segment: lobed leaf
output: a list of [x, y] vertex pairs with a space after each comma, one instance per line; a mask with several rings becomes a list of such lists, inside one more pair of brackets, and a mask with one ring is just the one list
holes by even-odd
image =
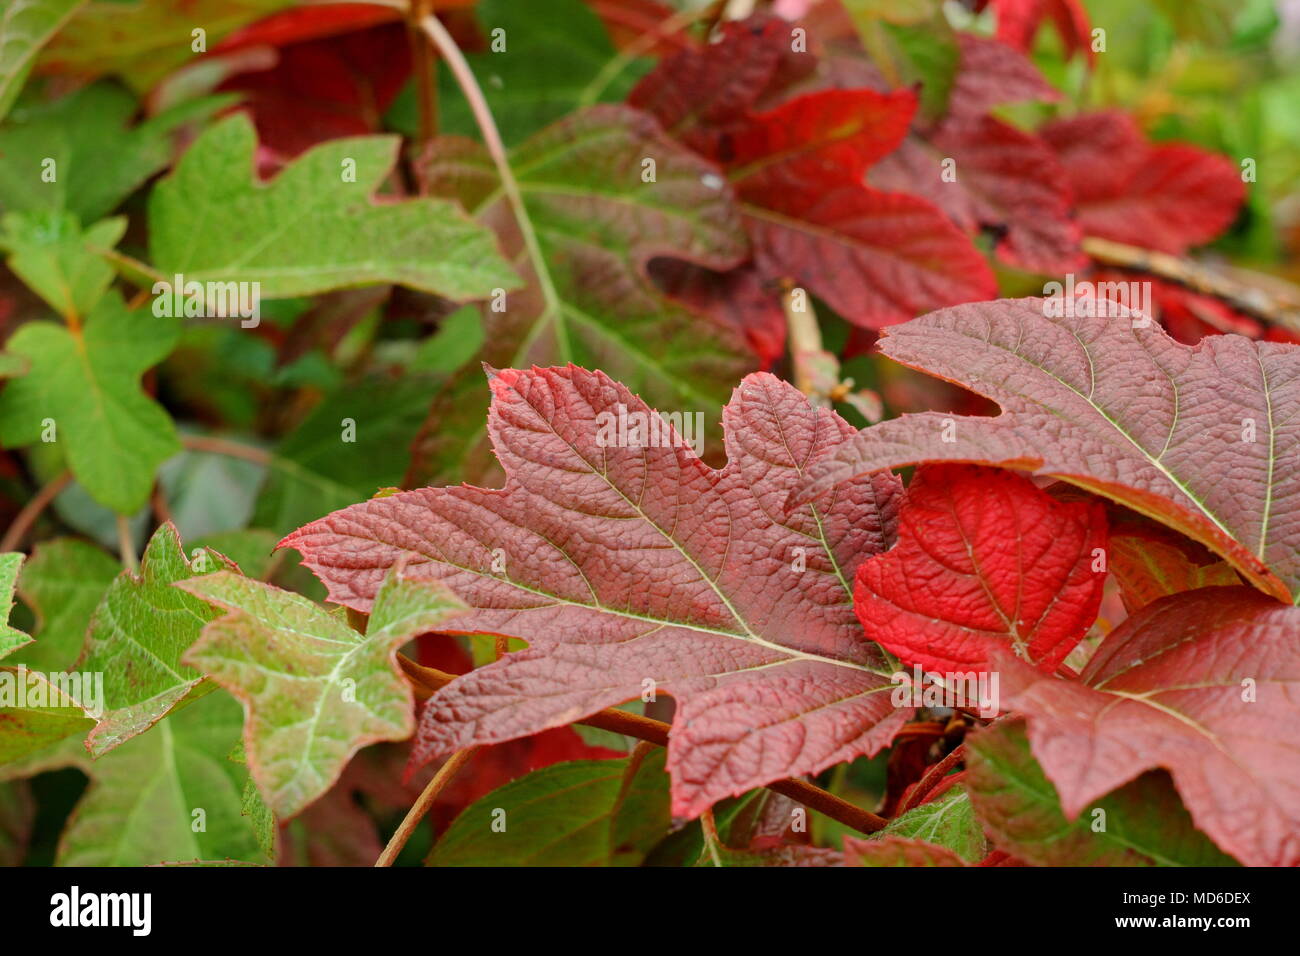
[[869, 427], [839, 449], [834, 459], [817, 464], [792, 501], [807, 500], [854, 475], [925, 461], [959, 461], [1025, 469], [1058, 477], [1162, 522], [1225, 556], [1254, 585], [1284, 601], [1300, 600], [1300, 512], [1290, 505], [1300, 496], [1300, 471], [1287, 465], [1300, 443], [1300, 348], [1229, 335], [1211, 336], [1192, 348], [1178, 344], [1148, 320], [1081, 316], [1048, 317], [1045, 299], [1023, 299], [971, 304], [934, 313], [885, 334], [880, 351], [903, 364], [964, 386], [1001, 404], [1003, 414], [993, 417], [910, 414]]
[[568, 723], [658, 688], [673, 694], [678, 704], [669, 750], [675, 816], [696, 815], [718, 799], [794, 774], [812, 772], [883, 746], [907, 715], [891, 706], [886, 664], [854, 621], [848, 583], [860, 562], [893, 541], [898, 482], [882, 475], [787, 516], [780, 505], [809, 467], [833, 454], [852, 429], [829, 410], [814, 408], [795, 388], [761, 372], [746, 378], [723, 413], [729, 464], [717, 472], [675, 439], [620, 441], [608, 426], [622, 413], [654, 416], [641, 400], [603, 374], [570, 367], [495, 373], [490, 429], [509, 482], [502, 491], [464, 487], [413, 491], [362, 503], [308, 525], [284, 539], [328, 586], [332, 601], [367, 610], [387, 569], [402, 560], [410, 576], [443, 580], [473, 609], [453, 623], [458, 632], [519, 636], [531, 646], [459, 678], [432, 698], [421, 721], [414, 757], [419, 763], [467, 746], [510, 739]]

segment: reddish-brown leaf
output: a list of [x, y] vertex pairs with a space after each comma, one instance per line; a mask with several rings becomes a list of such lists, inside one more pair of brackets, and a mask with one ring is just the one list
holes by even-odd
[[1004, 412], [995, 417], [916, 413], [872, 426], [842, 446], [834, 458], [815, 466], [796, 500], [806, 500], [854, 475], [925, 461], [958, 461], [1035, 470], [1103, 495], [1175, 528], [1223, 555], [1256, 586], [1289, 603], [1300, 596], [1300, 513], [1293, 505], [1300, 497], [1300, 470], [1291, 465], [1300, 443], [1300, 347], [1249, 340], [1237, 335], [1215, 335], [1190, 348], [1173, 341], [1157, 325], [1127, 318], [1046, 315], [1045, 299], [1022, 299], [977, 303], [940, 311], [882, 334], [880, 348], [885, 355], [997, 401]]
[[886, 745], [909, 711], [891, 706], [886, 663], [855, 621], [847, 584], [861, 561], [892, 543], [898, 481], [884, 474], [787, 515], [781, 505], [809, 467], [833, 454], [853, 430], [830, 410], [815, 408], [791, 386], [763, 372], [746, 377], [723, 412], [728, 465], [716, 472], [679, 444], [616, 438], [617, 416], [654, 415], [638, 398], [603, 374], [571, 367], [495, 373], [489, 426], [497, 455], [510, 478], [504, 489], [429, 488], [365, 502], [313, 522], [285, 539], [327, 585], [332, 601], [367, 610], [387, 567], [405, 559], [407, 576], [442, 579], [474, 609], [454, 621], [458, 630], [520, 637], [531, 646], [457, 679], [429, 700], [418, 731], [416, 758], [422, 762], [469, 745], [507, 740], [565, 724], [655, 690], [672, 693], [678, 702], [669, 749], [675, 814], [693, 817], [718, 799], [794, 774], [809, 773]]
[[1194, 822], [1221, 848], [1248, 865], [1300, 866], [1300, 765], [1294, 757], [1300, 746], [1300, 612], [1246, 587], [1215, 587], [1166, 597], [1146, 607], [1117, 628], [1100, 646], [1077, 682], [1048, 678], [1004, 653], [1000, 659], [1003, 693], [1011, 707], [1027, 716], [1033, 753], [1056, 788], [1065, 814], [1072, 818], [1094, 800], [1152, 768], [1168, 769]]

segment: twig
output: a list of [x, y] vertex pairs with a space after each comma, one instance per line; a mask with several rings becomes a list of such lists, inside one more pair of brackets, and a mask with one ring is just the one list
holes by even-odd
[[[1101, 263], [1129, 271], [1145, 273], [1198, 293], [1219, 299], [1237, 310], [1274, 325], [1280, 326], [1294, 332], [1300, 332], [1300, 289], [1273, 276], [1254, 275], [1235, 268], [1236, 274], [1249, 276], [1249, 283], [1217, 271], [1197, 262], [1163, 253], [1095, 237], [1086, 237], [1082, 243], [1083, 251], [1091, 258]], [[1263, 283], [1274, 287], [1272, 293], [1256, 284]]]
[[473, 754], [476, 748], [471, 747], [453, 753], [432, 778], [399, 826], [376, 862], [375, 867], [391, 867], [393, 863], [437, 798], [440, 793]]
[[[887, 820], [828, 792], [806, 781], [793, 778], [769, 783], [766, 787], [863, 833], [870, 834], [878, 831], [888, 824]], [[610, 708], [575, 722], [583, 725], [608, 730], [661, 746], [667, 746], [670, 727], [666, 723], [639, 715]], [[400, 654], [397, 659], [412, 682], [416, 697], [423, 701], [454, 679], [454, 675], [421, 665]]]
[[964, 744], [960, 744], [938, 762], [931, 766], [905, 797], [898, 809], [898, 816], [919, 805], [923, 800], [943, 779], [952, 768], [964, 758]]
[[436, 104], [436, 82], [435, 63], [426, 37], [420, 30], [419, 21], [431, 13], [431, 0], [414, 0], [407, 12], [407, 23], [412, 51], [412, 70], [418, 95], [419, 115], [418, 141], [421, 149], [428, 146], [437, 130]]
[[268, 467], [273, 464], [274, 457], [270, 452], [257, 447], [210, 436], [186, 436], [181, 437], [182, 444], [187, 450], [219, 454], [239, 458]]
[[[501, 181], [501, 187], [510, 205], [539, 285], [547, 314], [558, 314], [561, 304], [553, 279], [546, 265], [542, 250], [517, 181], [509, 164], [504, 145], [483, 92], [455, 40], [435, 15], [424, 17], [420, 24], [432, 41], [455, 78], [470, 107]], [[559, 354], [568, 355], [570, 351], [563, 323], [555, 326]]]
[[714, 867], [722, 868], [723, 864], [720, 856], [719, 847], [721, 843], [713, 813], [711, 807], [703, 812], [700, 819], [706, 849], [710, 856]]
[[44, 510], [72, 481], [72, 474], [68, 471], [64, 471], [38, 490], [31, 500], [22, 508], [0, 540], [0, 552], [9, 552], [16, 549], [32, 525]]

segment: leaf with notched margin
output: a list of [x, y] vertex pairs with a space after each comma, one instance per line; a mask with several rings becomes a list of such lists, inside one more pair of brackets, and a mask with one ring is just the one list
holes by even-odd
[[13, 607], [13, 597], [24, 555], [16, 552], [0, 554], [0, 659], [33, 642], [31, 636], [9, 625], [8, 619]]
[[681, 444], [618, 445], [617, 416], [655, 416], [639, 398], [604, 374], [572, 367], [495, 373], [489, 430], [509, 481], [502, 491], [472, 487], [428, 488], [364, 502], [307, 525], [281, 542], [299, 550], [338, 604], [368, 610], [386, 569], [402, 560], [410, 577], [443, 579], [473, 610], [451, 622], [458, 632], [519, 636], [531, 646], [454, 680], [428, 701], [414, 751], [417, 763], [475, 744], [506, 740], [569, 723], [655, 688], [674, 695], [678, 703], [669, 749], [674, 815], [694, 817], [717, 800], [784, 777], [811, 772], [884, 746], [908, 713], [891, 705], [888, 666], [854, 619], [848, 584], [861, 561], [892, 543], [899, 482], [887, 475], [846, 487], [816, 506], [785, 515], [781, 505], [807, 468], [832, 454], [853, 430], [830, 410], [814, 408], [796, 389], [763, 372], [746, 377], [723, 412], [728, 465], [714, 471]]
[[86, 715], [81, 704], [66, 693], [73, 685], [54, 684], [42, 672], [30, 671], [20, 664], [16, 667], [0, 667], [0, 766], [10, 764], [46, 750], [51, 745], [70, 736], [84, 734], [94, 726], [94, 721]]
[[1097, 616], [1106, 575], [1093, 569], [1097, 553], [1106, 547], [1106, 520], [1101, 502], [1060, 502], [1023, 477], [1003, 470], [957, 465], [934, 465], [921, 467], [904, 495], [899, 514], [898, 543], [888, 552], [866, 559], [857, 570], [854, 608], [867, 634], [906, 663], [948, 673], [987, 669], [991, 650], [1014, 647], [1017, 655], [1050, 674], [1068, 655]]
[[[1233, 866], [1237, 864], [1196, 828], [1165, 773], [1136, 771], [1128, 783], [1097, 799], [1085, 802], [1089, 812], [1068, 816], [1062, 811], [1056, 790], [1032, 755], [1022, 719], [986, 728], [971, 736], [966, 742], [969, 771], [966, 783], [976, 815], [998, 847], [1033, 865], [1047, 866]], [[1104, 821], [1104, 826], [1094, 828], [1096, 821]], [[1105, 812], [1094, 817], [1092, 810]]]
[[1285, 606], [1247, 587], [1214, 587], [1161, 598], [1130, 617], [1101, 643], [1077, 682], [1047, 678], [1004, 654], [999, 664], [1004, 702], [1026, 716], [1033, 753], [1058, 791], [1066, 817], [1073, 818], [1092, 801], [1148, 769], [1167, 768], [1195, 824], [1222, 849], [1248, 865], [1299, 865], [1300, 859], [1300, 729], [1300, 609]]
[[1246, 194], [1240, 170], [1226, 157], [1182, 143], [1148, 144], [1130, 117], [1117, 111], [1103, 111], [1055, 121], [1039, 128], [1039, 135], [1056, 151], [1074, 196], [1076, 215], [1086, 234], [1181, 256], [1189, 247], [1214, 239], [1233, 222]]
[[117, 291], [108, 292], [78, 328], [44, 320], [25, 322], [7, 342], [8, 351], [29, 361], [30, 373], [7, 384], [0, 396], [0, 442], [10, 448], [36, 444], [47, 436], [49, 421], [53, 419], [71, 471], [91, 498], [121, 514], [132, 514], [147, 502], [158, 466], [181, 449], [168, 412], [143, 390], [140, 380], [146, 371], [170, 353], [181, 332], [180, 319], [155, 317], [141, 309], [129, 310]]
[[181, 657], [216, 613], [205, 603], [171, 585], [215, 566], [228, 566], [224, 558], [212, 551], [199, 554], [193, 565], [186, 559], [176, 527], [169, 522], [158, 528], [147, 545], [137, 573], [124, 570], [108, 588], [92, 618], [83, 653], [74, 670], [104, 674], [102, 712], [85, 745], [94, 758], [101, 755], [149, 729], [179, 705], [209, 693], [215, 686], [204, 682], [204, 675], [182, 663]]
[[[231, 115], [206, 131], [190, 146], [171, 173], [154, 187], [149, 200], [150, 247], [153, 264], [166, 275], [183, 274], [186, 282], [258, 282], [264, 297], [283, 298], [371, 284], [398, 283], [455, 300], [486, 299], [498, 288], [517, 288], [518, 278], [498, 254], [490, 234], [448, 202], [431, 198], [376, 202], [371, 195], [393, 166], [399, 141], [393, 137], [358, 137], [328, 141], [308, 150], [266, 183], [253, 180], [256, 134], [247, 114]], [[349, 162], [354, 163], [352, 181], [342, 178]]]
[[67, 537], [40, 542], [24, 568], [18, 588], [20, 596], [35, 614], [38, 624], [34, 634], [36, 641], [22, 649], [14, 660], [36, 670], [57, 671], [68, 669], [80, 655], [90, 620], [103, 595], [121, 570], [119, 563], [100, 548], [75, 538]]
[[875, 839], [867, 840], [853, 837], [844, 837], [845, 864], [849, 866], [888, 867], [962, 867], [971, 865], [951, 849], [918, 839], [895, 836], [886, 836]]
[[184, 653], [183, 661], [211, 677], [243, 702], [247, 714], [244, 736], [248, 765], [267, 803], [281, 820], [294, 816], [331, 787], [355, 751], [372, 742], [405, 739], [414, 728], [414, 703], [410, 686], [402, 677], [394, 658], [399, 647], [423, 633], [437, 629], [460, 604], [437, 582], [409, 580], [391, 571], [376, 596], [365, 635], [357, 633], [340, 614], [330, 614], [305, 597], [223, 571], [179, 582], [177, 586], [227, 612], [205, 626], [201, 637]]
[[[565, 118], [512, 150], [509, 158], [541, 250], [541, 274], [536, 273], [489, 156], [479, 145], [457, 138], [437, 139], [419, 169], [433, 194], [456, 197], [479, 220], [496, 231], [507, 254], [527, 277], [528, 287], [483, 310], [486, 344], [479, 357], [494, 368], [574, 363], [602, 368], [658, 407], [703, 412], [707, 428], [714, 427], [729, 384], [755, 366], [740, 332], [670, 301], [646, 276], [649, 260], [664, 257], [716, 269], [730, 269], [744, 260], [749, 248], [731, 193], [716, 167], [665, 137], [651, 117], [622, 105], [600, 105]], [[416, 440], [416, 473], [442, 480], [482, 480], [487, 452], [484, 429], [486, 407], [477, 369], [464, 371], [435, 403], [426, 433]], [[655, 159], [654, 182], [643, 181], [643, 159]]]
[[792, 500], [805, 501], [855, 475], [926, 461], [957, 461], [1020, 468], [1058, 477], [1163, 522], [1223, 555], [1256, 586], [1286, 602], [1300, 596], [1300, 470], [1290, 465], [1300, 445], [1300, 347], [1251, 340], [1235, 335], [1211, 336], [1192, 348], [1174, 342], [1155, 324], [1134, 328], [1132, 318], [1048, 317], [1042, 298], [969, 304], [936, 312], [883, 334], [880, 351], [900, 363], [963, 386], [1000, 404], [1003, 414], [993, 417], [916, 413], [871, 426], [840, 447], [834, 458], [817, 464]]
[[970, 863], [976, 863], [988, 853], [987, 841], [973, 814], [969, 795], [961, 786], [956, 786], [931, 801], [916, 806], [891, 820], [872, 840], [905, 839], [923, 841], [932, 846], [941, 847]]

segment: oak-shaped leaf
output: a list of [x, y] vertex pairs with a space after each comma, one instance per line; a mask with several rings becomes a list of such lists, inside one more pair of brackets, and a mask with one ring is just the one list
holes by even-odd
[[1022, 476], [1001, 470], [959, 465], [934, 465], [921, 468], [907, 489], [900, 510], [898, 544], [886, 553], [869, 558], [858, 568], [854, 608], [867, 634], [907, 663], [948, 673], [987, 669], [991, 649], [1012, 647], [1019, 657], [1050, 673], [1064, 660], [1097, 616], [1105, 578], [1106, 521], [1101, 502], [1060, 502]]
[[969, 737], [966, 745], [969, 768], [966, 784], [976, 816], [998, 848], [1036, 866], [1232, 866], [1236, 863], [1197, 829], [1165, 772], [1135, 770], [1130, 781], [1109, 793], [1088, 800], [1082, 813], [1067, 815], [1055, 789], [1032, 754], [1022, 719], [1006, 719]]
[[488, 298], [495, 289], [514, 289], [520, 280], [498, 254], [491, 234], [446, 201], [429, 198], [378, 202], [371, 196], [395, 163], [398, 140], [384, 136], [337, 139], [314, 146], [265, 183], [254, 181], [255, 130], [246, 114], [235, 114], [205, 131], [149, 195], [150, 248], [153, 265], [168, 276], [183, 274], [186, 287], [191, 283], [255, 282], [268, 299], [297, 296], [368, 284], [397, 283], [455, 300]]
[[893, 542], [898, 481], [878, 475], [787, 515], [781, 505], [807, 468], [831, 455], [853, 430], [829, 410], [815, 408], [795, 388], [763, 372], [746, 377], [723, 412], [727, 467], [711, 470], [640, 399], [605, 375], [572, 367], [494, 373], [489, 429], [508, 480], [502, 491], [472, 487], [428, 488], [364, 502], [307, 525], [284, 540], [328, 586], [331, 600], [361, 610], [369, 610], [387, 568], [404, 561], [408, 576], [443, 579], [473, 610], [451, 622], [457, 631], [520, 637], [531, 646], [458, 678], [428, 701], [414, 751], [419, 764], [469, 745], [507, 740], [568, 723], [633, 698], [671, 692], [678, 703], [669, 749], [674, 815], [695, 816], [717, 800], [793, 774], [808, 773], [884, 746], [909, 712], [891, 707], [887, 665], [854, 619], [848, 585], [860, 562]]
[[1300, 865], [1300, 770], [1294, 757], [1300, 743], [1300, 612], [1246, 587], [1205, 588], [1160, 599], [1130, 617], [1104, 640], [1076, 682], [1052, 679], [1003, 654], [999, 663], [1004, 702], [1027, 717], [1032, 752], [1057, 790], [1064, 815], [1072, 819], [1094, 800], [1150, 769], [1167, 769], [1194, 823], [1222, 849], [1248, 865]]
[[211, 677], [243, 702], [246, 712], [244, 739], [248, 765], [268, 805], [280, 819], [291, 818], [332, 786], [354, 753], [369, 743], [407, 738], [414, 728], [414, 699], [396, 664], [397, 649], [420, 634], [439, 628], [460, 605], [442, 586], [432, 581], [413, 581], [392, 572], [376, 595], [365, 635], [356, 632], [341, 613], [330, 613], [306, 598], [225, 570], [178, 582], [178, 587], [228, 612], [206, 625], [200, 638], [185, 653], [182, 661]]
[[24, 323], [5, 345], [9, 352], [28, 360], [28, 373], [7, 383], [0, 395], [0, 442], [9, 447], [22, 447], [55, 436], [72, 472], [93, 499], [121, 514], [132, 514], [148, 500], [158, 466], [181, 449], [169, 413], [141, 389], [140, 376], [170, 353], [180, 335], [180, 319], [154, 316], [143, 310], [130, 310], [116, 291], [107, 293], [81, 325], [68, 325], [43, 320]]
[[232, 567], [219, 553], [199, 550], [192, 563], [185, 556], [176, 527], [169, 522], [159, 528], [147, 544], [138, 573], [124, 570], [110, 585], [92, 617], [83, 653], [74, 670], [103, 674], [103, 698], [97, 724], [85, 743], [92, 756], [98, 757], [153, 726], [177, 706], [209, 693], [215, 686], [204, 681], [204, 675], [181, 662], [182, 655], [199, 636], [203, 626], [217, 613], [201, 600], [172, 586], [176, 582], [222, 566]]
[[1026, 469], [1057, 477], [1163, 522], [1224, 556], [1252, 583], [1283, 601], [1300, 599], [1300, 511], [1289, 505], [1300, 497], [1300, 470], [1290, 465], [1300, 446], [1300, 347], [1227, 335], [1211, 336], [1192, 348], [1179, 344], [1146, 317], [1063, 316], [1060, 300], [1024, 299], [976, 303], [939, 311], [887, 332], [879, 343], [882, 353], [907, 366], [963, 386], [1002, 405], [1002, 414], [994, 417], [914, 413], [864, 429], [829, 460], [816, 464], [793, 501], [805, 501], [855, 475], [926, 461], [957, 461]]

